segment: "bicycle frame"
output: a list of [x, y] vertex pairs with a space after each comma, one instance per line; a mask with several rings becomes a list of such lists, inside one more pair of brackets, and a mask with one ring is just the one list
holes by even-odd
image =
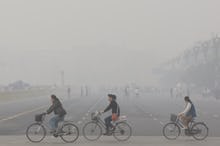
[[[171, 122], [167, 123], [163, 128], [163, 134], [167, 139], [172, 140], [176, 139], [179, 135], [180, 136], [182, 130], [185, 130], [185, 135], [188, 136], [192, 136], [194, 139], [199, 140], [204, 140], [208, 135], [208, 130], [209, 132], [207, 125], [203, 122], [196, 122], [194, 118], [190, 121], [188, 125], [190, 127], [187, 129], [185, 129], [185, 127], [180, 117], [177, 117], [174, 119], [171, 114]], [[167, 132], [171, 132], [171, 138], [168, 134], [167, 136]], [[196, 126], [199, 125], [203, 127], [201, 129]], [[174, 126], [173, 128], [168, 126], [170, 126], [170, 125]], [[199, 135], [202, 133], [204, 136]], [[205, 134], [203, 131], [204, 128]], [[174, 136], [173, 134], [174, 132]], [[176, 131], [177, 130], [179, 131]]]
[[[45, 128], [46, 132], [48, 129], [52, 129], [47, 125], [49, 124], [45, 124], [45, 120], [46, 116], [44, 115], [41, 122], [35, 122], [41, 125]], [[39, 132], [41, 127], [40, 126], [37, 130], [37, 132]]]
[[91, 120], [93, 121], [100, 125], [103, 129], [106, 129], [106, 126], [104, 121], [98, 116], [97, 117], [95, 120]]
[[[99, 113], [94, 117], [97, 117], [93, 120], [91, 121], [93, 121], [97, 123], [97, 124], [101, 126], [101, 128], [106, 129], [107, 128], [104, 121], [100, 118], [101, 114]], [[121, 121], [117, 122], [116, 120], [116, 126], [117, 124], [118, 123]], [[117, 132], [113, 130], [112, 132]], [[124, 122], [127, 120], [123, 121]]]
[[[41, 122], [36, 122], [38, 123], [44, 127], [46, 131], [48, 130], [52, 130], [51, 129], [48, 124], [45, 123], [46, 119], [45, 121], [46, 116], [44, 115]], [[62, 121], [58, 123], [58, 128], [56, 129], [59, 129], [63, 126], [65, 122], [67, 123], [68, 121]], [[40, 126], [37, 130], [37, 132], [39, 132], [41, 127]], [[60, 125], [60, 123], [61, 123], [61, 124]]]
[[[176, 123], [182, 130], [186, 128], [185, 127], [183, 123], [180, 119], [179, 116], [174, 123]], [[193, 124], [194, 123], [195, 123], [193, 119], [189, 122], [189, 124], [190, 130]]]
[[178, 117], [177, 120], [174, 122], [182, 129], [184, 129], [185, 128], [183, 123]]

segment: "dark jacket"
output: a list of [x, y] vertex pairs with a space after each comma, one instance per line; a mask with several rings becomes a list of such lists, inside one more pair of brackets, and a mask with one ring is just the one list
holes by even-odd
[[57, 99], [56, 98], [53, 102], [52, 106], [47, 110], [47, 114], [49, 114], [53, 112], [54, 112], [55, 115], [59, 115], [61, 117], [67, 114], [66, 113], [66, 112], [62, 106], [61, 102]]
[[106, 112], [110, 110], [112, 110], [112, 114], [118, 114], [116, 115], [120, 116], [120, 108], [116, 101], [114, 100], [112, 100], [110, 104], [109, 103], [108, 107], [103, 111]]

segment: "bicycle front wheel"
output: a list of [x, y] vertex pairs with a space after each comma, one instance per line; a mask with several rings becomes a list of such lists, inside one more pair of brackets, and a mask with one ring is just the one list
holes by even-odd
[[40, 142], [45, 138], [46, 134], [46, 130], [44, 126], [42, 124], [38, 123], [33, 123], [35, 124], [32, 124], [27, 128], [26, 133], [26, 137], [27, 137], [29, 141], [36, 143]]
[[181, 133], [180, 128], [176, 123], [170, 123], [166, 124], [163, 128], [163, 134], [165, 138], [169, 140], [173, 140], [178, 139], [176, 138], [180, 136], [180, 131]]
[[209, 130], [205, 123], [199, 122], [200, 123], [196, 123], [192, 126], [191, 131], [193, 138], [197, 140], [203, 140], [207, 138]]
[[116, 140], [121, 141], [126, 141], [131, 137], [132, 133], [132, 129], [128, 123], [124, 122], [121, 122], [117, 124], [113, 132], [113, 136], [114, 136]]
[[83, 135], [87, 140], [92, 141], [98, 140], [101, 136], [102, 134], [102, 129], [100, 125], [96, 122], [92, 122], [94, 121], [90, 122], [86, 124], [85, 125], [83, 128]]
[[72, 143], [76, 141], [78, 139], [79, 135], [79, 131], [77, 126], [71, 123], [67, 123], [65, 124], [64, 124], [61, 131], [62, 133], [62, 135], [60, 136], [63, 141], [67, 143]]

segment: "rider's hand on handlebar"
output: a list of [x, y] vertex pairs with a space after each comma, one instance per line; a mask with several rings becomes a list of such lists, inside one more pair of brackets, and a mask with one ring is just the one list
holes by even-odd
[[102, 110], [98, 112], [101, 114], [105, 112]]

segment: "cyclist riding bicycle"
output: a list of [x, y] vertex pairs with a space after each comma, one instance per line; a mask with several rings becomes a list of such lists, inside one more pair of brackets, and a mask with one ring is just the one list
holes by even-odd
[[66, 112], [62, 105], [62, 104], [58, 98], [57, 99], [56, 95], [51, 95], [51, 100], [52, 104], [48, 110], [47, 110], [46, 114], [50, 114], [50, 113], [54, 112], [55, 115], [50, 119], [49, 123], [51, 127], [51, 133], [57, 133], [55, 132], [59, 133], [61, 131], [57, 131], [58, 125], [58, 123], [64, 121], [64, 118], [66, 114]]
[[184, 125], [185, 129], [189, 129], [189, 123], [197, 116], [195, 107], [194, 105], [188, 96], [187, 95], [184, 99], [186, 103], [186, 105], [184, 111], [178, 114], [178, 116], [182, 121]]
[[103, 134], [105, 135], [109, 135], [107, 136], [111, 135], [110, 128], [113, 129], [114, 127], [112, 123], [110, 122], [114, 122], [117, 121], [120, 115], [120, 108], [117, 102], [116, 101], [116, 97], [117, 99], [116, 95], [110, 94], [108, 94], [108, 99], [110, 103], [103, 112], [102, 110], [101, 113], [104, 113], [110, 110], [112, 110], [112, 115], [109, 116], [105, 118], [106, 131], [107, 132]]

